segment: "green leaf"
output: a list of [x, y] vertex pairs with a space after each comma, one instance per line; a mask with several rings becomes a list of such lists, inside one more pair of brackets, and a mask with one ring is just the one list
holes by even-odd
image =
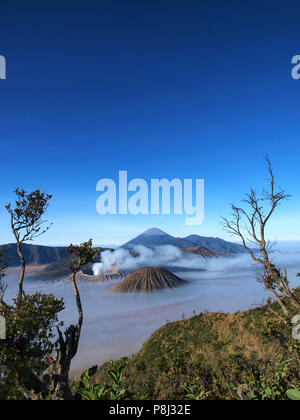
[[295, 389], [289, 389], [286, 393], [287, 397], [291, 400], [300, 400], [300, 391], [299, 391]]

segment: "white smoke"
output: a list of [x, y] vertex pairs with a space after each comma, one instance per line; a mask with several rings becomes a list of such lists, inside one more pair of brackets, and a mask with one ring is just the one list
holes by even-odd
[[[227, 271], [235, 271], [251, 267], [253, 263], [248, 253], [242, 254], [232, 257], [227, 257], [205, 258], [200, 255], [184, 252], [181, 249], [171, 245], [165, 245], [149, 248], [142, 245], [136, 245], [131, 250], [121, 248], [111, 251], [108, 250], [101, 253], [101, 262], [93, 264], [93, 270], [95, 275], [118, 271], [133, 271], [141, 267], [150, 266], [158, 266], [171, 267], [179, 269], [218, 271], [224, 270]], [[290, 254], [289, 253], [275, 253], [274, 258], [277, 264], [282, 264], [281, 267], [288, 262], [293, 263], [299, 262], [300, 267], [300, 253], [294, 253]]]
[[202, 270], [219, 270], [242, 267], [249, 263], [249, 257], [245, 255], [234, 258], [225, 258], [221, 257], [215, 258], [205, 258], [200, 255], [184, 252], [180, 248], [170, 245], [165, 245], [149, 248], [142, 245], [136, 245], [130, 250], [121, 248], [113, 251], [103, 251], [101, 254], [101, 262], [93, 264], [93, 270], [95, 275], [106, 273], [114, 271], [116, 267], [121, 271], [133, 271], [141, 267], [150, 266], [158, 266], [171, 267], [179, 269]]
[[101, 262], [93, 264], [93, 270], [95, 275], [110, 272], [116, 267], [120, 267], [120, 271], [131, 271], [144, 266], [152, 266], [169, 265], [180, 260], [183, 253], [179, 248], [169, 245], [159, 246], [151, 249], [141, 245], [137, 245], [132, 248], [131, 252], [127, 249], [122, 248], [112, 251], [107, 250], [101, 253]]

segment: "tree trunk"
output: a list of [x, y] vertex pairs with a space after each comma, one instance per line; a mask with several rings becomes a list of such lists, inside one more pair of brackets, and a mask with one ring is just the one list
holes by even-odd
[[292, 305], [298, 309], [300, 309], [300, 305], [295, 298], [290, 290], [290, 289], [287, 285], [286, 290], [286, 292], [287, 296], [290, 301]]
[[81, 300], [78, 288], [76, 282], [76, 272], [72, 272], [72, 283], [76, 299], [77, 308], [79, 316], [78, 325], [80, 331], [82, 326], [83, 320], [83, 312]]
[[288, 310], [286, 306], [282, 300], [273, 288], [269, 288], [268, 291], [269, 289], [274, 296], [276, 300], [279, 304], [286, 316], [287, 314], [288, 316]]
[[80, 331], [78, 326], [72, 325], [65, 331], [65, 340], [59, 328], [58, 327], [59, 341], [59, 347], [58, 356], [53, 367], [51, 374], [52, 382], [51, 380], [52, 398], [56, 399], [61, 398], [64, 400], [73, 400], [74, 398], [70, 389], [69, 384], [69, 373], [71, 365], [71, 361], [77, 352], [80, 335]]
[[69, 386], [69, 373], [72, 359], [74, 358], [77, 352], [83, 321], [83, 310], [80, 295], [76, 281], [76, 271], [74, 271], [71, 276], [72, 284], [74, 290], [79, 318], [77, 325], [72, 325], [66, 330], [64, 339], [61, 332], [58, 327], [59, 339], [59, 348], [58, 357], [55, 364], [55, 375], [53, 376], [54, 382], [52, 386], [55, 396], [60, 396], [66, 400], [70, 400], [74, 399]]
[[289, 284], [287, 278], [287, 271], [285, 268], [285, 276], [282, 280], [281, 278], [281, 284], [285, 291], [286, 296], [289, 300], [292, 305], [298, 309], [300, 308], [300, 304], [299, 303], [295, 298], [290, 289]]
[[19, 289], [18, 298], [19, 304], [22, 300], [23, 294], [23, 285], [25, 274], [26, 265], [25, 260], [20, 248], [20, 244], [21, 243], [17, 242], [17, 252], [19, 256], [21, 263], [21, 269], [19, 281]]

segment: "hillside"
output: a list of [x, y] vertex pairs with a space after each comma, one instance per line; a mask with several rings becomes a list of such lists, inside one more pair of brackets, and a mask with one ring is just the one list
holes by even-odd
[[[25, 258], [26, 264], [31, 265], [43, 265], [52, 263], [60, 259], [67, 257], [68, 255], [67, 251], [65, 247], [55, 247], [36, 245], [23, 243], [21, 247], [22, 252]], [[20, 261], [17, 252], [17, 247], [15, 243], [0, 245], [2, 249], [3, 257], [7, 264], [11, 267], [20, 266]]]
[[47, 265], [43, 270], [33, 275], [32, 278], [38, 278], [44, 280], [48, 280], [59, 279], [67, 276], [70, 275], [70, 264], [73, 259], [75, 259], [71, 256], [70, 256], [63, 258], [56, 261], [52, 263]]
[[122, 282], [112, 287], [112, 290], [116, 292], [126, 293], [131, 292], [152, 292], [163, 289], [168, 289], [181, 286], [187, 283], [169, 271], [163, 268], [157, 267], [145, 267], [139, 269], [130, 275]]
[[190, 235], [184, 238], [174, 237], [159, 229], [155, 228], [151, 228], [121, 246], [121, 248], [132, 248], [136, 245], [141, 245], [149, 247], [164, 245], [172, 245], [181, 248], [187, 248], [202, 247], [217, 255], [233, 255], [238, 253], [245, 252], [244, 248], [240, 245], [235, 243], [229, 242], [219, 238], [207, 237], [196, 235]]
[[[290, 332], [273, 312], [268, 311], [268, 306], [232, 314], [224, 313], [203, 313], [186, 320], [166, 324], [152, 335], [134, 357], [121, 359], [120, 363], [125, 364], [123, 385], [131, 394], [133, 399], [186, 399], [187, 385], [196, 399], [239, 399], [238, 390], [242, 384], [247, 384], [261, 394], [258, 398], [271, 399], [280, 399], [290, 385], [300, 388], [299, 360], [286, 344], [290, 337]], [[93, 382], [102, 384], [109, 382], [108, 373], [109, 364], [104, 364], [98, 371]], [[277, 304], [272, 304], [271, 309], [281, 313]]]
[[218, 255], [206, 248], [199, 246], [194, 246], [196, 247], [186, 248], [182, 248], [180, 249], [184, 252], [191, 253], [198, 255], [199, 255], [205, 258], [210, 258], [215, 257]]
[[215, 253], [221, 256], [232, 255], [245, 252], [243, 246], [236, 243], [229, 242], [219, 238], [199, 236], [200, 235], [189, 235], [184, 239], [189, 242], [191, 247], [200, 246], [206, 248]]

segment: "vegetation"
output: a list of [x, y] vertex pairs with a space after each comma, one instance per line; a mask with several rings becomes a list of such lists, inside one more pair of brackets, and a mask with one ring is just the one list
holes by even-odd
[[[300, 343], [292, 338], [292, 324], [288, 324], [288, 318], [282, 320], [276, 315], [280, 307], [278, 303], [269, 303], [264, 306], [244, 312], [238, 312], [234, 314], [218, 313], [203, 313], [186, 320], [169, 323], [154, 333], [137, 354], [131, 358], [124, 358], [120, 361], [125, 365], [122, 384], [123, 388], [128, 390], [133, 399], [232, 399], [283, 400], [288, 399], [286, 392], [290, 389], [300, 389]], [[92, 379], [95, 385], [108, 383], [110, 364], [104, 364]], [[296, 313], [289, 303], [285, 302], [290, 311]]]
[[[64, 309], [63, 301], [47, 294], [36, 293], [33, 295], [24, 295], [20, 306], [17, 298], [14, 300], [12, 305], [2, 304], [0, 307], [0, 314], [5, 317], [7, 329], [6, 334], [6, 340], [0, 340], [0, 362], [2, 377], [0, 384], [0, 399], [23, 399], [30, 396], [34, 392], [44, 392], [49, 379], [47, 372], [57, 349], [58, 343], [55, 339], [55, 329], [61, 324], [58, 320], [58, 313]], [[42, 385], [45, 381], [45, 387]]]
[[287, 397], [291, 400], [296, 400], [300, 401], [300, 391], [293, 389], [289, 389], [286, 393]]
[[178, 287], [185, 284], [186, 282], [167, 270], [163, 268], [157, 267], [146, 267], [139, 269], [130, 275], [122, 282], [114, 286], [113, 286], [112, 290], [119, 292], [152, 292], [163, 289], [167, 289], [171, 288]]
[[95, 384], [91, 384], [91, 375], [89, 371], [84, 371], [81, 377], [76, 379], [73, 384], [73, 391], [78, 399], [85, 400], [118, 400], [123, 399], [130, 398], [130, 396], [126, 390], [122, 386], [123, 373], [124, 367], [124, 363], [121, 361], [109, 361], [108, 368], [107, 372], [109, 377], [109, 383], [104, 385]]

